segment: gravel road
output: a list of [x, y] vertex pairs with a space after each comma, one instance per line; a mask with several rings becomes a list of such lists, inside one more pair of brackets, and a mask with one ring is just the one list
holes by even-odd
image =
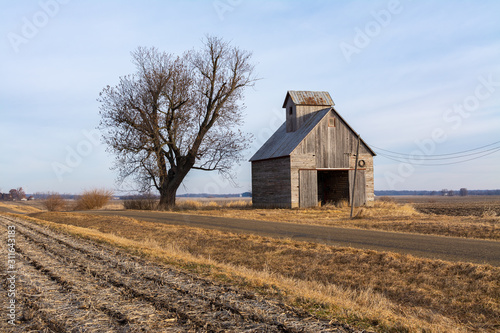
[[104, 215], [114, 215], [123, 216], [145, 221], [203, 228], [281, 238], [289, 238], [300, 241], [306, 241], [338, 246], [347, 246], [357, 248], [396, 252], [404, 254], [410, 254], [420, 257], [453, 261], [459, 261], [500, 266], [500, 241], [485, 240], [394, 232], [325, 226], [251, 220], [207, 216], [189, 215], [176, 213], [162, 212], [132, 211], [86, 211], [81, 213]]

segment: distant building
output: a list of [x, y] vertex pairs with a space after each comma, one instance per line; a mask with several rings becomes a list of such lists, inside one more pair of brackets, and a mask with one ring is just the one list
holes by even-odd
[[376, 155], [364, 141], [360, 141], [357, 176], [354, 183], [354, 173], [358, 135], [334, 108], [334, 104], [328, 92], [298, 91], [288, 91], [283, 104], [286, 114], [286, 121], [253, 156], [250, 160], [252, 164], [252, 199], [254, 207], [280, 207], [287, 208], [316, 206], [330, 202], [350, 201], [355, 182], [354, 202], [356, 206], [363, 205], [374, 200], [373, 157]]
[[13, 198], [11, 194], [9, 193], [0, 193], [0, 201], [13, 201]]

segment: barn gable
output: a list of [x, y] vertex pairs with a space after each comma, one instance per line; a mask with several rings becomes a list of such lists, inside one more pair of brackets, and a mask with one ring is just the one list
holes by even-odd
[[[311, 163], [311, 167], [322, 168], [349, 168], [349, 154], [354, 154], [356, 150], [358, 134], [352, 128], [332, 107], [325, 113], [321, 115], [321, 118], [294, 149], [290, 154], [293, 155], [314, 155], [314, 159]], [[364, 141], [360, 138], [360, 154], [370, 154], [372, 157], [376, 155]]]

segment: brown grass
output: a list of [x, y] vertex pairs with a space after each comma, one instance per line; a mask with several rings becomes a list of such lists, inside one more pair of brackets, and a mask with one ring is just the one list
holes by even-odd
[[42, 211], [41, 209], [32, 206], [27, 204], [22, 204], [18, 202], [0, 202], [0, 207], [3, 207], [19, 213], [34, 213]]
[[211, 211], [216, 210], [221, 210], [229, 208], [232, 209], [246, 209], [251, 208], [251, 201], [239, 200], [204, 201], [187, 199], [177, 202], [176, 206], [172, 211], [194, 211], [207, 210]]
[[373, 207], [355, 207], [354, 212], [354, 219], [349, 218], [351, 208], [343, 204], [303, 209], [249, 209], [249, 205], [245, 208], [233, 208], [221, 207], [217, 209], [207, 208], [200, 202], [193, 202], [181, 209], [181, 213], [224, 217], [307, 224], [334, 226], [404, 232], [484, 239], [500, 240], [500, 217], [494, 215], [490, 212], [486, 212], [482, 217], [476, 216], [454, 216], [426, 214], [420, 212], [410, 203], [397, 203], [391, 200], [383, 200], [374, 202]]
[[55, 193], [49, 193], [49, 194], [42, 202], [43, 206], [49, 211], [61, 211], [66, 209], [66, 202], [60, 195], [60, 194], [53, 192]]
[[98, 209], [104, 207], [111, 199], [113, 195], [113, 191], [105, 189], [92, 189], [88, 190], [85, 190], [78, 198], [75, 205], [74, 210], [89, 210]]
[[108, 217], [69, 213], [36, 213], [37, 218], [59, 223], [58, 227], [78, 234], [108, 242], [208, 275], [273, 294], [292, 304], [301, 306], [318, 315], [381, 331], [448, 332], [471, 330], [495, 331], [500, 322], [500, 268], [466, 263], [452, 263], [438, 260], [420, 259], [407, 255], [339, 247], [254, 236], [144, 222], [122, 217]]

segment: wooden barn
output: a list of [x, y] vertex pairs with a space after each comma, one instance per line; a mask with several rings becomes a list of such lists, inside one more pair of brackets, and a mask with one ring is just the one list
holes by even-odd
[[335, 203], [344, 200], [351, 203], [354, 186], [354, 206], [370, 204], [374, 199], [373, 158], [375, 154], [363, 140], [359, 138], [359, 153], [355, 181], [354, 178], [359, 136], [334, 108], [334, 104], [328, 92], [298, 91], [288, 91], [283, 104], [286, 114], [286, 121], [281, 126], [255, 154], [250, 160], [252, 164], [252, 199], [254, 207], [277, 207], [288, 208], [316, 206], [331, 202]]

